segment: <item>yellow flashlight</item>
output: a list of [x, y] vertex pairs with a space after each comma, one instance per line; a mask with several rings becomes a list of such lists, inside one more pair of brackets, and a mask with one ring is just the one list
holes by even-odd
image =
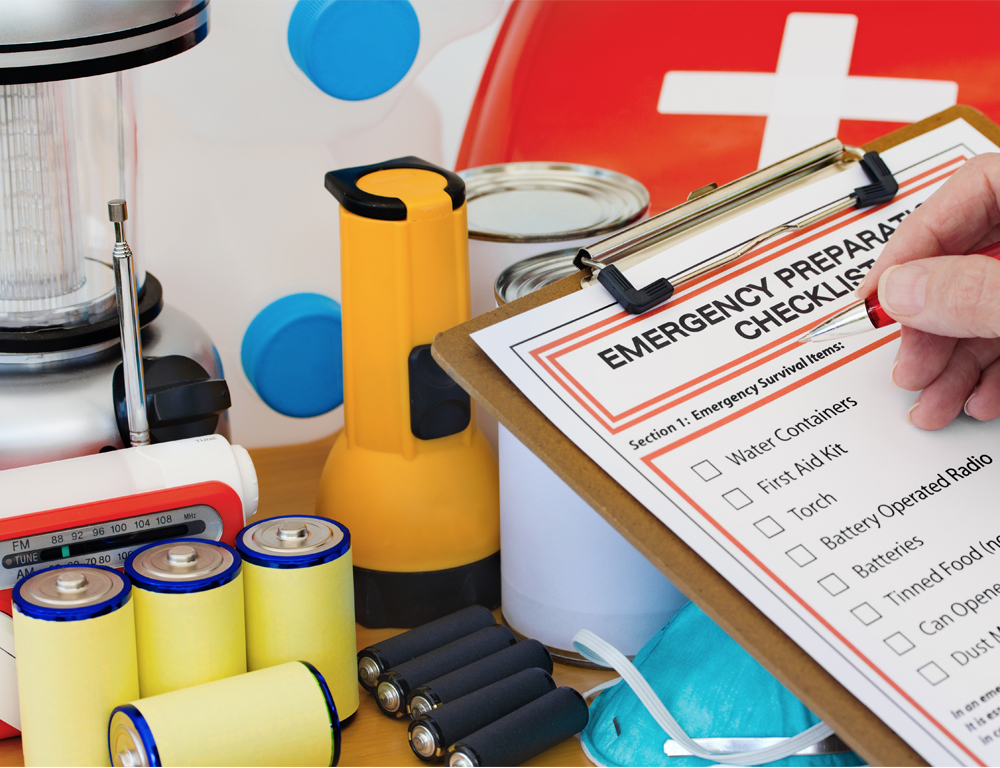
[[499, 489], [496, 457], [475, 421], [469, 398], [430, 357], [433, 336], [470, 318], [468, 245], [464, 182], [457, 175], [412, 156], [377, 164], [327, 173], [326, 187], [340, 203], [345, 424], [323, 469], [316, 514], [343, 522], [352, 531], [356, 616], [364, 626], [414, 627], [474, 603], [494, 607], [500, 602], [499, 551]]

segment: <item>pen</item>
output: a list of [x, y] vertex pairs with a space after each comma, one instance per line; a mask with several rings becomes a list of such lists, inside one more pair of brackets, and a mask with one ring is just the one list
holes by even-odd
[[[887, 326], [896, 322], [882, 308], [876, 291], [865, 300], [857, 302], [837, 313], [811, 330], [799, 339], [799, 343], [831, 340], [851, 336]], [[1000, 241], [975, 252], [989, 257], [1000, 260]]]

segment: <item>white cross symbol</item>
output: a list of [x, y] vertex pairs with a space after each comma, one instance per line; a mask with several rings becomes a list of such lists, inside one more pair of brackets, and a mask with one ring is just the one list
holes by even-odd
[[786, 20], [776, 73], [668, 71], [665, 75], [656, 111], [663, 114], [767, 116], [758, 168], [765, 166], [837, 135], [840, 119], [914, 122], [957, 103], [958, 86], [956, 82], [918, 79], [848, 76], [858, 19], [850, 14], [790, 13]]

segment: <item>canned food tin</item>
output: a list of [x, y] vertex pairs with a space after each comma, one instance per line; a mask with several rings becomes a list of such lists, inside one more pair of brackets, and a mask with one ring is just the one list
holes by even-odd
[[470, 273], [473, 317], [493, 308], [493, 283], [502, 270], [526, 257], [559, 249], [589, 244], [631, 225], [648, 214], [650, 201], [645, 187], [633, 179], [617, 172], [584, 165], [547, 162], [518, 162], [472, 168], [458, 173], [465, 180], [470, 244]]
[[546, 243], [603, 236], [636, 222], [649, 208], [649, 195], [644, 186], [636, 180], [614, 171], [578, 164], [546, 162], [513, 162], [463, 170], [458, 174], [466, 182], [466, 198], [469, 205], [469, 234], [476, 239], [503, 242]]
[[[465, 181], [468, 219], [471, 303], [472, 317], [494, 309], [494, 284], [498, 275], [508, 267], [530, 256], [589, 245], [635, 223], [648, 215], [650, 203], [648, 192], [638, 181], [614, 171], [578, 164], [547, 162], [514, 162], [462, 170], [458, 175]], [[496, 452], [498, 446], [496, 419], [479, 408], [475, 418]]]
[[494, 298], [497, 306], [502, 306], [579, 271], [573, 263], [575, 257], [579, 250], [577, 247], [570, 247], [525, 258], [508, 267], [501, 272], [494, 283]]

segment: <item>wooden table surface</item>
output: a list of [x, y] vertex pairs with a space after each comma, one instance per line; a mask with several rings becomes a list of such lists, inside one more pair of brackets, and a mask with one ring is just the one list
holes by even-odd
[[[333, 436], [320, 441], [296, 446], [251, 450], [260, 486], [260, 505], [255, 519], [285, 514], [313, 514], [320, 474], [333, 440]], [[407, 742], [407, 721], [391, 719], [382, 714], [372, 697], [362, 692], [360, 706], [356, 716], [343, 730], [340, 766], [427, 766], [411, 752]], [[611, 673], [556, 664], [553, 675], [557, 685], [574, 687], [582, 693], [615, 675]], [[526, 764], [530, 766], [589, 766], [577, 739], [569, 739]], [[20, 737], [0, 741], [0, 766], [23, 766]], [[369, 629], [357, 624], [357, 640], [359, 649], [398, 633], [396, 629]]]

